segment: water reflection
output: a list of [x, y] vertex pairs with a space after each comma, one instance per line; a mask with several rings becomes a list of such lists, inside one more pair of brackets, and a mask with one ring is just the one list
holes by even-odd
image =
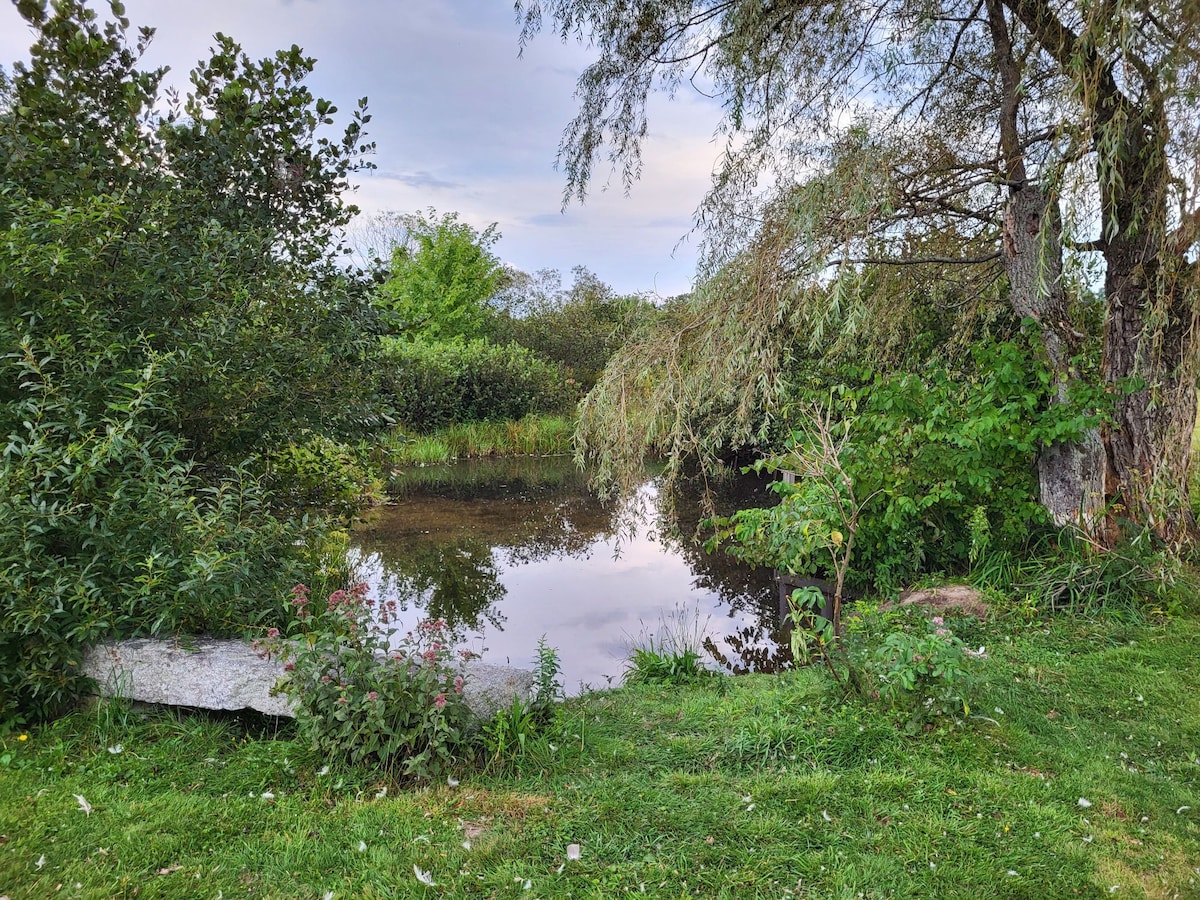
[[[617, 532], [629, 519], [593, 496], [569, 458], [484, 461], [417, 471], [406, 476], [398, 501], [380, 510], [355, 535], [355, 553], [376, 593], [398, 601], [406, 628], [425, 615], [445, 618], [463, 641], [490, 661], [530, 667], [539, 636], [559, 650], [568, 690], [587, 684], [599, 688], [620, 678], [632, 637], [649, 632], [661, 634], [663, 619], [678, 623], [698, 613], [711, 664], [734, 672], [761, 671], [789, 662], [771, 573], [742, 566], [724, 556], [706, 554], [693, 537], [703, 513], [698, 487], [684, 488], [668, 503], [661, 502], [655, 480], [649, 478], [639, 497], [645, 515], [634, 533]], [[713, 498], [719, 512], [770, 499], [763, 484], [752, 477], [715, 484]]]

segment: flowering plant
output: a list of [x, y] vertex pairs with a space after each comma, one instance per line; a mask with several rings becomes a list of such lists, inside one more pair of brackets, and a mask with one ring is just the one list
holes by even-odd
[[260, 651], [284, 660], [284, 675], [276, 689], [293, 699], [300, 732], [323, 754], [344, 756], [354, 763], [366, 761], [399, 768], [399, 774], [427, 779], [440, 773], [452, 759], [470, 713], [463, 697], [462, 666], [474, 653], [454, 650], [445, 620], [425, 620], [397, 640], [390, 624], [396, 613], [395, 601], [374, 604], [364, 583], [350, 589], [334, 591], [323, 603], [310, 601], [309, 588], [298, 584], [292, 591], [293, 624], [285, 638], [278, 629], [270, 629], [265, 640], [254, 642]]

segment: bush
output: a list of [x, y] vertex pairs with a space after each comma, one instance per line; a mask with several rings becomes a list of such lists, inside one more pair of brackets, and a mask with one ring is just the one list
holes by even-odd
[[530, 351], [514, 344], [498, 346], [479, 339], [464, 343], [433, 343], [386, 340], [383, 391], [391, 398], [396, 418], [410, 428], [427, 432], [459, 422], [510, 419], [519, 419], [529, 413], [562, 412], [578, 401], [579, 391], [564, 378], [559, 368], [538, 358]]
[[104, 417], [95, 420], [75, 400], [61, 392], [51, 373], [55, 360], [27, 355], [22, 362], [20, 415], [24, 426], [9, 434], [0, 469], [0, 701], [0, 719], [14, 716], [39, 718], [56, 714], [80, 688], [79, 666], [84, 646], [97, 640], [176, 631], [234, 633], [269, 619], [271, 612], [260, 600], [295, 579], [314, 533], [306, 526], [279, 520], [270, 513], [259, 483], [243, 471], [231, 470], [223, 478], [200, 480], [182, 457], [180, 440], [151, 426], [160, 385], [153, 367], [142, 373], [128, 373]]
[[[730, 551], [747, 560], [804, 575], [829, 573], [829, 536], [853, 533], [856, 540], [850, 581], [886, 594], [925, 573], [967, 571], [984, 550], [991, 555], [1023, 550], [1032, 535], [1049, 525], [1039, 501], [1034, 459], [1038, 448], [1053, 441], [1070, 439], [1098, 420], [1092, 411], [1100, 398], [1075, 398], [1076, 402], [1049, 407], [1049, 372], [1031, 359], [1031, 349], [1011, 342], [976, 351], [974, 372], [965, 378], [938, 368], [919, 375], [879, 376], [862, 387], [834, 391], [837, 402], [829, 411], [837, 446], [838, 490], [808, 481], [774, 484], [783, 501], [769, 509], [745, 509], [723, 523]], [[792, 460], [804, 456], [812, 436], [801, 430], [792, 436], [792, 447], [763, 466], [772, 469], [793, 469]], [[858, 504], [847, 504], [843, 488], [851, 488]]]
[[279, 512], [296, 515], [318, 510], [348, 523], [375, 491], [377, 479], [360, 453], [344, 444], [318, 434], [304, 433], [293, 440], [268, 452], [261, 463], [264, 484], [270, 492], [272, 507]]
[[267, 640], [256, 645], [284, 660], [286, 674], [279, 688], [297, 703], [297, 722], [301, 732], [320, 754], [345, 758], [352, 763], [367, 762], [399, 770], [398, 774], [426, 779], [441, 773], [452, 760], [470, 715], [463, 696], [462, 662], [472, 655], [468, 650], [455, 655], [444, 620], [424, 620], [394, 644], [395, 630], [387, 625], [395, 610], [394, 600], [376, 610], [363, 583], [350, 590], [337, 590], [322, 603], [311, 603], [307, 586], [295, 586], [290, 604], [296, 615], [285, 641], [278, 629], [270, 629]]

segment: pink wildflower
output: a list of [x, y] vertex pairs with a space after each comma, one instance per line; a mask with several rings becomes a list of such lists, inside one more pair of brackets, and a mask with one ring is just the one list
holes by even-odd
[[369, 701], [373, 701], [378, 698], [378, 694], [375, 690], [368, 693], [367, 698]]
[[340, 589], [335, 591], [329, 596], [328, 605], [330, 609], [333, 609], [344, 604], [348, 601], [348, 596], [346, 591]]
[[457, 676], [454, 681], [454, 688], [457, 693], [461, 694], [463, 692], [464, 680], [461, 676]]
[[270, 639], [275, 639], [279, 637], [280, 633], [279, 629], [275, 627], [270, 627], [267, 632], [267, 637]]
[[294, 671], [295, 667], [295, 663], [291, 661], [285, 663], [283, 668], [285, 672], [290, 672]]
[[432, 665], [437, 661], [437, 653], [433, 650], [426, 650], [421, 654], [423, 659], [428, 663]]
[[931, 621], [936, 626], [941, 626], [945, 623], [943, 617], [939, 616], [934, 616]]
[[348, 699], [344, 696], [338, 698], [337, 703], [340, 704], [346, 704], [348, 703]]
[[436, 708], [440, 709], [444, 708], [447, 702], [447, 695], [444, 693], [440, 693], [435, 697], [434, 704]]

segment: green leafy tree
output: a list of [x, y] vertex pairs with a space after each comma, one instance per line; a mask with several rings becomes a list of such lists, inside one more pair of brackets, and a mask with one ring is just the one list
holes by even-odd
[[399, 229], [390, 259], [390, 275], [377, 291], [376, 302], [386, 313], [393, 330], [401, 336], [436, 341], [463, 339], [482, 336], [488, 316], [488, 303], [504, 283], [507, 271], [491, 250], [500, 237], [495, 223], [480, 231], [459, 220], [457, 213], [438, 214], [431, 208], [427, 213], [416, 213], [394, 217]]
[[[714, 384], [717, 400], [689, 396], [683, 414], [666, 404], [639, 415], [635, 432], [600, 415], [584, 435], [603, 457], [628, 456], [652, 443], [691, 447], [687, 432], [713, 415], [726, 435], [748, 439], [761, 410], [782, 396], [784, 362], [792, 349], [849, 336], [908, 307], [914, 284], [952, 283], [965, 300], [987, 296], [1000, 279], [1013, 314], [1034, 324], [1057, 387], [1050, 403], [1064, 403], [1076, 378], [1104, 385], [1114, 400], [1109, 426], [1041, 451], [1042, 500], [1056, 520], [1098, 525], [1101, 509], [1120, 514], [1172, 543], [1190, 537], [1194, 527], [1188, 500], [1189, 443], [1196, 411], [1198, 237], [1196, 99], [1200, 90], [1200, 7], [1190, 0], [1096, 3], [1085, 0], [944, 0], [932, 4], [907, 0], [805, 0], [789, 4], [712, 0], [527, 0], [519, 3], [526, 41], [550, 19], [561, 36], [584, 35], [600, 52], [579, 80], [580, 111], [565, 132], [559, 158], [567, 175], [567, 198], [583, 199], [596, 162], [606, 149], [628, 186], [638, 175], [650, 93], [693, 84], [724, 101], [727, 152], [698, 218], [710, 237], [702, 273], [710, 277], [688, 332], [677, 334], [680, 353], [658, 365], [686, 381]], [[630, 403], [650, 389], [631, 355], [605, 391]], [[1104, 347], [1094, 379], [1076, 365], [1090, 341]], [[1098, 316], [1075, 286], [1103, 280]], [[760, 181], [776, 175], [775, 190], [763, 191]], [[1101, 334], [1088, 335], [1087, 325], [1098, 318]]]
[[650, 301], [638, 296], [621, 296], [584, 266], [573, 268], [573, 281], [570, 289], [561, 289], [561, 276], [556, 271], [543, 271], [532, 277], [520, 272], [500, 298], [503, 308], [496, 312], [490, 328], [492, 340], [503, 343], [512, 341], [530, 349], [543, 359], [558, 364], [583, 392], [590, 390], [611, 357], [639, 328], [655, 318], [656, 308]]
[[228, 38], [218, 34], [212, 58], [192, 71], [190, 90], [182, 96], [163, 89], [164, 71], [138, 68], [153, 31], [141, 28], [131, 42], [122, 4], [112, 1], [110, 22], [80, 1], [32, 2], [17, 5], [37, 35], [28, 59], [0, 78], [0, 414], [0, 710], [50, 713], [75, 690], [81, 646], [103, 637], [175, 630], [239, 631], [262, 620], [265, 597], [300, 574], [298, 568], [324, 541], [322, 530], [283, 516], [313, 508], [289, 495], [277, 505], [259, 477], [290, 443], [369, 430], [378, 418], [368, 362], [377, 345], [367, 298], [337, 268], [339, 232], [354, 211], [342, 199], [348, 174], [362, 163], [364, 103], [340, 133], [326, 134], [337, 110], [303, 86], [315, 62], [295, 47], [254, 63]]

